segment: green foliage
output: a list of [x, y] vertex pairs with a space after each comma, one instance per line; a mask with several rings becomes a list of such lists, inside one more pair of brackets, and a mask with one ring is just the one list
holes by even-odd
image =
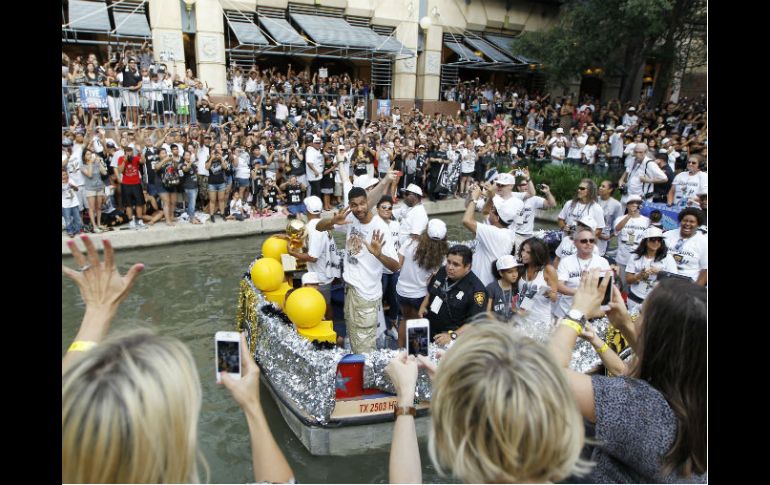
[[[575, 197], [577, 188], [581, 180], [587, 178], [592, 179], [598, 186], [604, 179], [616, 181], [620, 178], [620, 174], [607, 173], [603, 174], [596, 174], [590, 169], [583, 168], [582, 166], [560, 165], [553, 165], [548, 163], [541, 166], [534, 164], [529, 164], [529, 171], [532, 181], [536, 185], [543, 183], [548, 185], [557, 202], [559, 209], [566, 201]], [[615, 198], [620, 198], [616, 190]], [[543, 195], [538, 189], [538, 195], [543, 196]], [[500, 167], [499, 170], [504, 170], [504, 167]]]
[[671, 58], [681, 55], [674, 51], [675, 46], [666, 44], [670, 52], [661, 52], [660, 46], [671, 31], [677, 32], [690, 26], [705, 11], [700, 0], [564, 0], [557, 23], [551, 30], [538, 32], [525, 32], [515, 47], [520, 53], [539, 60], [543, 65], [544, 72], [555, 82], [565, 85], [587, 68], [602, 67], [606, 75], [614, 76], [634, 73], [637, 65], [628, 65], [631, 59], [643, 61], [647, 57], [655, 55]]

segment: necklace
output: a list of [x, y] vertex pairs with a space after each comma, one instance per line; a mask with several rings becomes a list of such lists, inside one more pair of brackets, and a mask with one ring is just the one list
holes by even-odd
[[580, 272], [581, 278], [584, 273], [590, 266], [591, 263], [593, 259], [593, 253], [590, 259], [589, 259], [587, 264], [584, 266], [580, 264], [580, 258], [578, 258], [578, 263], [580, 268]]

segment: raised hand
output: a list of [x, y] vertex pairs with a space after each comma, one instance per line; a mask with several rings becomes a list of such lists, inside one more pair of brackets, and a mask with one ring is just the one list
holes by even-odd
[[347, 207], [343, 208], [336, 212], [331, 221], [336, 225], [341, 225], [350, 224], [350, 221], [346, 220], [347, 216], [352, 212], [348, 205]]
[[413, 355], [407, 355], [405, 351], [402, 351], [388, 363], [385, 369], [388, 376], [396, 389], [399, 403], [399, 405], [406, 406], [412, 406], [414, 401], [418, 369], [417, 361]]
[[365, 238], [363, 241], [369, 251], [373, 256], [378, 257], [382, 254], [382, 248], [384, 240], [384, 235], [378, 230], [374, 230], [372, 235], [371, 242], [367, 242]]

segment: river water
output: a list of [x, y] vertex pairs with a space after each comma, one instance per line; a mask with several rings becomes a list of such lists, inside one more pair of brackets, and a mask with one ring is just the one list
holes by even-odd
[[[270, 235], [259, 235], [251, 237], [118, 251], [115, 260], [122, 274], [135, 262], [145, 263], [145, 269], [137, 280], [130, 294], [122, 304], [111, 328], [111, 333], [134, 328], [150, 328], [158, 333], [177, 337], [190, 348], [198, 366], [203, 388], [203, 402], [199, 426], [201, 449], [210, 467], [209, 483], [253, 483], [249, 437], [244, 415], [226, 390], [215, 384], [213, 338], [215, 331], [234, 329], [240, 277], [259, 253], [262, 243]], [[274, 437], [286, 456], [299, 483], [387, 483], [389, 452], [369, 452], [347, 457], [323, 457], [311, 455], [289, 429], [265, 387], [261, 385], [261, 401]], [[75, 335], [84, 312], [84, 305], [74, 283], [62, 276], [62, 356]], [[439, 216], [448, 224], [448, 239], [453, 240], [467, 240], [472, 234], [461, 226], [459, 213]], [[426, 443], [420, 443], [424, 483], [452, 482], [446, 477], [441, 477], [430, 463]], [[63, 257], [63, 263], [73, 268], [74, 263], [71, 257]], [[547, 223], [537, 226], [551, 228], [556, 225]]]

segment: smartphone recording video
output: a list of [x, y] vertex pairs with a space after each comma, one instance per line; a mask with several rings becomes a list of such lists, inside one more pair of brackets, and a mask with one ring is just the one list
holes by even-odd
[[227, 373], [233, 378], [240, 379], [241, 375], [241, 369], [240, 334], [237, 332], [217, 332], [215, 336], [216, 370], [217, 381], [221, 381], [221, 373]]
[[[614, 283], [613, 278], [613, 272], [608, 272], [611, 280], [607, 287], [603, 298], [601, 304], [602, 308], [608, 306], [611, 300], [612, 291], [613, 283]], [[599, 282], [599, 287], [603, 281], [607, 274], [606, 272], [605, 275], [600, 277]]]
[[429, 321], [426, 319], [412, 319], [406, 321], [407, 339], [407, 352], [411, 355], [419, 355], [428, 356], [429, 328]]

